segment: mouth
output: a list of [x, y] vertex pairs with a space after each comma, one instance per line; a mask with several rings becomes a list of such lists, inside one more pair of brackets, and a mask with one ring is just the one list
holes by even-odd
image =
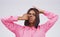
[[32, 20], [33, 19], [29, 19], [30, 23]]
[[33, 21], [32, 20], [31, 16], [30, 18], [29, 16], [29, 22]]

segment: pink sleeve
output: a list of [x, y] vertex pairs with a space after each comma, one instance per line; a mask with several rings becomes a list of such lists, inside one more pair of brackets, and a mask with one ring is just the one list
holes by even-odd
[[58, 15], [55, 14], [47, 11], [45, 11], [44, 14], [49, 20], [44, 24], [40, 26], [44, 27], [43, 28], [46, 33], [54, 24], [57, 20], [58, 19]]
[[3, 18], [1, 19], [2, 23], [10, 30], [13, 32], [15, 32], [17, 28], [21, 27], [21, 26], [15, 23], [14, 22], [14, 21], [18, 21], [18, 15], [17, 17], [9, 16], [11, 17]]

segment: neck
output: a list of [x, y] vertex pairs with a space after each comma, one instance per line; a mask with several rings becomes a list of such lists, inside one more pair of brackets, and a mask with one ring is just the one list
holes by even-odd
[[29, 24], [30, 27], [34, 26], [34, 24]]

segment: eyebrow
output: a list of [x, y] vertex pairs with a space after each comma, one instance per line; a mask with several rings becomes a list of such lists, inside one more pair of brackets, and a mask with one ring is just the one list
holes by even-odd
[[[32, 14], [36, 14], [36, 13], [32, 13]], [[31, 13], [30, 13], [31, 14]]]

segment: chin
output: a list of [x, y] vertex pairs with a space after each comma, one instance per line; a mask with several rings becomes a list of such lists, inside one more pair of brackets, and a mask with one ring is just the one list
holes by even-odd
[[28, 22], [31, 23], [35, 23], [32, 21]]

